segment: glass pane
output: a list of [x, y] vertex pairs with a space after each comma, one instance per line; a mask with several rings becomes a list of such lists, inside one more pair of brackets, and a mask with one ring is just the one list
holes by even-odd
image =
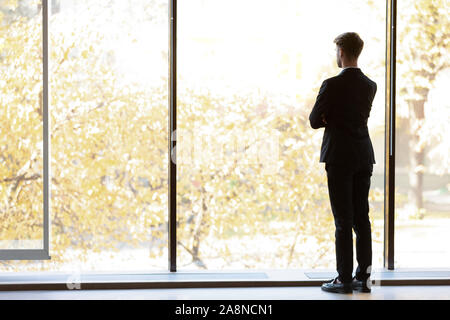
[[310, 128], [308, 118], [322, 81], [341, 72], [336, 66], [334, 38], [342, 32], [357, 31], [366, 42], [360, 61], [362, 71], [379, 84], [369, 123], [377, 161], [372, 182], [371, 201], [374, 247], [374, 267], [382, 267], [384, 115], [385, 2], [380, 1], [318, 1], [300, 0], [244, 1], [194, 0], [179, 2], [178, 41], [178, 112], [177, 155], [178, 173], [177, 192], [179, 269], [312, 268], [335, 268], [334, 225], [329, 203], [324, 165], [319, 163], [319, 153], [323, 130], [315, 131]]
[[[168, 0], [145, 1], [141, 0], [125, 1], [65, 0], [52, 2], [49, 30], [50, 34], [51, 148], [51, 220], [52, 224], [51, 247], [52, 261], [39, 265], [40, 270], [77, 271], [126, 271], [167, 269], [167, 176], [168, 58]], [[31, 270], [38, 265], [29, 265], [19, 270]]]
[[446, 0], [436, 1], [415, 1], [403, 0], [398, 2], [397, 94], [397, 110], [396, 185], [395, 262], [396, 267], [448, 267], [450, 263], [450, 235], [448, 231], [450, 227], [450, 163], [448, 126], [450, 118], [450, 108], [448, 91], [450, 76], [448, 39], [450, 31], [448, 16], [450, 1]]
[[1, 1], [0, 6], [0, 249], [43, 249], [43, 155], [42, 80], [42, 15], [40, 1]]

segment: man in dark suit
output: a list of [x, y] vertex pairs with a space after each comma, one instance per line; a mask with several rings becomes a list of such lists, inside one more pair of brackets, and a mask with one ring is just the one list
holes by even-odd
[[[335, 39], [338, 67], [344, 69], [336, 76], [325, 80], [322, 84], [314, 106], [309, 118], [311, 127], [315, 129], [325, 127], [319, 162], [324, 162], [327, 175], [329, 196], [336, 229], [335, 234], [336, 258], [338, 276], [330, 282], [322, 284], [322, 289], [329, 292], [344, 293], [350, 293], [354, 290], [365, 292], [370, 292], [370, 274], [372, 255], [368, 197], [373, 166], [375, 162], [373, 149], [367, 124], [373, 101], [377, 88], [376, 83], [363, 74], [356, 64], [364, 43], [357, 33], [349, 32], [340, 35]], [[352, 278], [353, 264], [353, 251], [352, 228], [356, 235], [356, 256], [358, 264], [355, 277]]]

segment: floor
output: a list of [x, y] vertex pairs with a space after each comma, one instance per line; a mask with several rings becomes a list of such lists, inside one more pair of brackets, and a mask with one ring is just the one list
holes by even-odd
[[153, 289], [131, 290], [69, 290], [47, 291], [16, 291], [10, 292], [6, 291], [0, 292], [0, 300], [76, 300], [80, 299], [87, 300], [175, 300], [285, 300], [405, 300], [450, 300], [450, 286], [376, 286], [372, 288], [372, 293], [335, 294], [324, 292], [318, 287], [277, 287], [255, 288], [223, 288], [205, 289], [201, 288], [179, 289]]

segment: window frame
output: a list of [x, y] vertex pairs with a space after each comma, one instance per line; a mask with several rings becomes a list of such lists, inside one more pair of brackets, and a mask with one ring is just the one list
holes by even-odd
[[[394, 270], [394, 253], [395, 211], [395, 141], [396, 91], [396, 46], [397, 0], [386, 0], [386, 34], [385, 85], [386, 89], [385, 98], [385, 157], [384, 180], [384, 237], [383, 264], [385, 269]], [[177, 32], [177, 0], [169, 0], [169, 36], [170, 40], [169, 59], [169, 103], [170, 107], [169, 114], [169, 190], [169, 269], [172, 273], [177, 271], [176, 248], [177, 243], [176, 232], [177, 211], [176, 206], [176, 134], [177, 89], [176, 85], [177, 73], [176, 69], [177, 55], [177, 48], [176, 44]]]
[[49, 182], [50, 168], [49, 153], [50, 155], [49, 126], [49, 112], [48, 108], [49, 102], [48, 59], [49, 57], [48, 52], [48, 0], [42, 0], [42, 44], [43, 62], [42, 66], [43, 78], [43, 160], [43, 242], [43, 249], [0, 249], [0, 260], [51, 260], [49, 244], [50, 226], [49, 207], [50, 209], [50, 187]]
[[[397, 0], [386, 0], [386, 41], [385, 84], [386, 88], [385, 105], [385, 128], [384, 211], [384, 267], [390, 270], [394, 270], [394, 255], [395, 169], [395, 115], [396, 107], [395, 103], [396, 73], [396, 28]], [[168, 268], [170, 272], [177, 272], [177, 232], [176, 228], [177, 216], [176, 199], [177, 195], [176, 182], [176, 144], [177, 112], [177, 0], [168, 0], [169, 9], [169, 110], [168, 155], [169, 159], [168, 176], [168, 200], [169, 206], [168, 211]], [[0, 260], [42, 260], [51, 259], [49, 242], [50, 228], [50, 183], [49, 179], [50, 173], [50, 165], [49, 156], [50, 152], [49, 129], [49, 100], [48, 61], [49, 57], [48, 44], [48, 19], [49, 5], [48, 0], [42, 0], [42, 27], [43, 75], [43, 157], [44, 164], [43, 171], [44, 184], [43, 189], [43, 249], [0, 249]]]

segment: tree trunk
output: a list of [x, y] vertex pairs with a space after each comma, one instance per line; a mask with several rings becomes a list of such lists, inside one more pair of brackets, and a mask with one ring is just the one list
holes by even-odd
[[410, 186], [410, 199], [411, 199], [415, 209], [419, 210], [423, 208], [423, 176], [424, 154], [424, 150], [416, 151], [415, 148], [418, 144], [418, 136], [413, 132], [410, 142], [411, 151], [410, 162], [409, 182]]
[[202, 268], [207, 270], [207, 267], [200, 257], [200, 243], [202, 239], [202, 235], [205, 234], [205, 226], [207, 222], [207, 211], [208, 209], [206, 205], [205, 195], [205, 191], [202, 187], [202, 194], [203, 192], [202, 201], [202, 207], [197, 217], [193, 233], [193, 241], [191, 253], [193, 258], [193, 263]]
[[425, 146], [421, 145], [420, 138], [424, 117], [424, 106], [428, 93], [428, 89], [423, 93], [423, 99], [410, 101], [410, 108], [411, 112], [410, 121], [410, 157], [409, 161], [410, 165], [409, 178], [410, 190], [409, 195], [415, 210], [415, 214], [419, 213], [424, 208], [423, 193], [423, 174], [425, 167]]

